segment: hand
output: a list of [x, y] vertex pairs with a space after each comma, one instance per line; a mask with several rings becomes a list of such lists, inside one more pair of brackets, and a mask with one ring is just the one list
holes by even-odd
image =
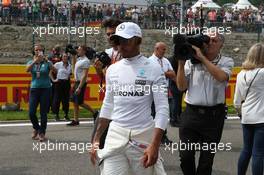
[[178, 64], [182, 66], [184, 66], [186, 61], [187, 60], [178, 60]]
[[40, 63], [42, 61], [42, 57], [38, 56], [34, 56], [34, 61], [32, 62], [36, 63]]
[[196, 47], [197, 46], [192, 45], [192, 48], [196, 51], [196, 55], [195, 58], [201, 61], [202, 63], [205, 58], [206, 60], [206, 58], [202, 52], [201, 52], [200, 48]]
[[99, 141], [98, 143], [97, 141], [93, 143], [92, 146], [91, 150], [89, 151], [90, 157], [90, 159], [93, 165], [95, 166], [96, 165], [97, 157], [97, 151], [99, 148]]
[[159, 147], [153, 146], [154, 145], [149, 145], [144, 152], [144, 154], [141, 160], [143, 164], [144, 167], [147, 168], [154, 165], [157, 161], [159, 153]]
[[79, 95], [81, 91], [82, 90], [78, 87], [75, 91], [76, 94]]
[[103, 65], [103, 64], [97, 57], [94, 63], [94, 67], [99, 70], [102, 69]]

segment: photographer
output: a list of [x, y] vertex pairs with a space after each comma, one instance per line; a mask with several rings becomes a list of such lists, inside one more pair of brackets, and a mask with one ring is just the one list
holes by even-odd
[[[31, 86], [30, 85], [29, 107], [29, 116], [34, 129], [32, 134], [32, 138], [33, 140], [37, 140], [37, 139], [41, 142], [45, 140], [46, 129], [47, 125], [47, 115], [49, 106], [51, 91], [51, 85], [50, 78], [49, 76], [51, 72], [56, 72], [56, 70], [52, 64], [52, 63], [48, 61], [44, 55], [44, 48], [42, 45], [38, 44], [34, 46], [34, 55], [33, 60], [30, 60], [27, 64], [27, 66], [26, 71], [31, 73], [32, 77]], [[40, 103], [40, 109], [41, 125], [39, 125], [38, 119], [36, 115], [37, 109], [37, 108]]]
[[193, 144], [186, 150], [180, 150], [180, 155], [181, 167], [184, 175], [210, 175], [212, 171], [213, 160], [215, 154], [210, 151], [212, 150], [200, 150], [200, 154], [199, 163], [196, 170], [195, 159], [195, 144], [205, 144], [209, 145], [213, 143], [217, 145], [220, 141], [224, 124], [225, 114], [225, 89], [231, 74], [234, 63], [232, 59], [221, 55], [220, 51], [224, 43], [224, 36], [217, 33], [209, 33], [208, 35], [210, 38], [208, 44], [203, 43], [203, 53], [197, 46], [192, 46], [195, 51], [195, 57], [200, 63], [193, 64], [190, 60], [178, 60], [177, 85], [179, 90], [183, 91], [187, 90], [185, 98], [186, 106], [186, 110], [181, 115], [182, 125], [179, 130], [179, 135], [181, 142], [187, 145]]
[[[95, 116], [97, 115], [97, 111], [94, 111], [89, 105], [84, 103], [84, 97], [87, 84], [88, 73], [90, 65], [90, 61], [87, 57], [86, 54], [88, 50], [86, 46], [78, 46], [77, 53], [79, 57], [76, 61], [76, 55], [74, 55], [72, 60], [73, 62], [74, 68], [74, 84], [72, 93], [71, 100], [74, 104], [74, 120], [70, 121], [72, 122], [66, 125], [70, 126], [75, 126], [79, 125], [79, 106], [80, 106], [88, 110]], [[74, 54], [76, 53], [71, 53]]]
[[[121, 23], [121, 21], [117, 19], [109, 18], [111, 19], [108, 19], [103, 22], [103, 26], [105, 29], [107, 40], [111, 47], [112, 48], [106, 49], [105, 50], [106, 54], [107, 53], [111, 60], [111, 64], [113, 64], [121, 59], [121, 55], [118, 50], [117, 45], [111, 40], [110, 39], [111, 36], [115, 34], [116, 27]], [[105, 80], [105, 74], [107, 69], [109, 65], [106, 64], [99, 60], [101, 59], [97, 58], [95, 61], [94, 66], [96, 70], [97, 74], [100, 78], [100, 87], [102, 87]], [[108, 130], [107, 128], [101, 138], [100, 143], [100, 148], [102, 149], [104, 145], [106, 134], [107, 136], [107, 130]], [[95, 126], [94, 124], [94, 129], [92, 135], [92, 141], [97, 128], [98, 123], [98, 119], [96, 118], [94, 118]], [[105, 91], [106, 90], [101, 91], [100, 89], [100, 93], [104, 93]]]
[[[104, 21], [103, 20], [103, 24], [102, 24], [105, 29], [107, 40], [111, 47], [112, 48], [106, 49], [105, 50], [105, 51], [111, 59], [111, 64], [112, 64], [120, 60], [121, 56], [119, 52], [118, 51], [117, 47], [110, 39], [110, 37], [114, 34], [115, 34], [116, 27], [121, 23], [121, 21], [117, 19], [111, 18]], [[94, 66], [97, 72], [97, 73], [100, 77], [101, 81], [105, 80], [104, 79], [106, 70], [109, 65], [107, 65], [101, 61], [97, 58], [95, 61]], [[102, 86], [102, 81], [101, 84]]]
[[[171, 91], [172, 95], [172, 99], [170, 104], [171, 106], [170, 124], [173, 127], [178, 127], [180, 126], [180, 122], [179, 117], [182, 112], [182, 102], [183, 92], [179, 90], [176, 84], [176, 81], [171, 80], [169, 82], [169, 88]], [[177, 73], [178, 67], [178, 62], [173, 56], [169, 58], [169, 60], [172, 66], [174, 71]], [[174, 79], [176, 80], [176, 78]]]

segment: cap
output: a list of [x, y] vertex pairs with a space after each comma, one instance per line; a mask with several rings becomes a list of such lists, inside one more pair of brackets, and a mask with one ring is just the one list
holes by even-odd
[[129, 39], [135, 36], [142, 38], [142, 33], [140, 27], [136, 24], [132, 22], [124, 22], [120, 24], [119, 24], [116, 29], [115, 34], [110, 37], [110, 40], [114, 40], [115, 38], [120, 37], [127, 39]]

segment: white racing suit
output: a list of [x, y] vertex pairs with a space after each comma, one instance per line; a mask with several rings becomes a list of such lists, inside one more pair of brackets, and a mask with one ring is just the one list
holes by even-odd
[[153, 166], [145, 169], [141, 160], [143, 156], [144, 150], [149, 144], [153, 135], [154, 131], [154, 125], [144, 130], [135, 130], [127, 129], [120, 127], [113, 122], [111, 122], [109, 128], [105, 143], [104, 149], [98, 151], [98, 156], [100, 160], [100, 167], [101, 175], [167, 175], [163, 167], [162, 160], [160, 154], [157, 163]]
[[[162, 175], [166, 174], [163, 167], [162, 162], [160, 157], [155, 165], [146, 169], [144, 168], [141, 160], [143, 156], [144, 150], [152, 141], [154, 133], [154, 128], [158, 128], [165, 130], [167, 126], [169, 114], [166, 79], [163, 72], [159, 64], [143, 56], [139, 55], [128, 59], [124, 58], [116, 63], [111, 65], [107, 70], [106, 75], [106, 91], [105, 96], [99, 117], [111, 120], [104, 147], [102, 150], [98, 150], [98, 156], [102, 161], [100, 167], [102, 175], [127, 175], [131, 174], [136, 175]], [[154, 100], [156, 111], [155, 122], [151, 114], [151, 105]]]

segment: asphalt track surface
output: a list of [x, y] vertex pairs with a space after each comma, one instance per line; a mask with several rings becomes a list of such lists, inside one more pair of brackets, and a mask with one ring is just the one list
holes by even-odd
[[[31, 136], [32, 128], [30, 123], [27, 124], [23, 123], [0, 123], [0, 175], [95, 175], [99, 174], [98, 169], [94, 168], [90, 162], [88, 154], [84, 147], [90, 148], [90, 136], [92, 131], [93, 125], [91, 121], [84, 121], [77, 127], [68, 127], [62, 122], [48, 123], [47, 136], [50, 140], [41, 146], [39, 142], [31, 140]], [[223, 136], [221, 142], [225, 145], [225, 149], [230, 149], [232, 150], [218, 151], [216, 154], [213, 169], [213, 175], [235, 175], [236, 173], [237, 162], [242, 145], [242, 132], [240, 122], [239, 120], [226, 120]], [[176, 147], [179, 147], [178, 128], [173, 128], [169, 126], [168, 131], [168, 136], [174, 143], [174, 150], [165, 146], [161, 147], [161, 153], [164, 160], [165, 169], [168, 175], [183, 175], [180, 168], [179, 155]], [[52, 148], [52, 144], [48, 147], [48, 143], [53, 143], [55, 148]], [[68, 144], [64, 148], [58, 144]], [[248, 175], [250, 175], [251, 170], [249, 166]], [[40, 150], [46, 148], [46, 150]]]

